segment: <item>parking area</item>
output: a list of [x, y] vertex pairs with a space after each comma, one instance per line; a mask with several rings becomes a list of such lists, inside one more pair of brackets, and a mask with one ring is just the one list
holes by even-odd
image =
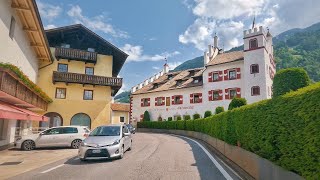
[[22, 151], [18, 149], [12, 149], [0, 151], [0, 179], [6, 179], [17, 175], [43, 166], [63, 159], [77, 155], [77, 149], [65, 148], [44, 148], [42, 149], [36, 149], [32, 151]]

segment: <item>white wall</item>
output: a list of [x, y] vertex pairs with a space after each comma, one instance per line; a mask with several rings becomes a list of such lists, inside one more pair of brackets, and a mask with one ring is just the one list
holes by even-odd
[[[9, 63], [17, 66], [34, 82], [36, 82], [38, 69], [38, 61], [34, 52], [27, 37], [27, 34], [23, 30], [23, 28], [19, 20], [19, 18], [11, 7], [11, 0], [0, 0], [0, 41], [1, 39], [0, 48], [0, 62], [5, 63]], [[15, 16], [14, 17], [16, 21], [14, 35], [12, 40], [9, 36], [9, 32], [11, 20], [11, 16]]]
[[2, 133], [6, 133], [6, 139], [2, 140], [0, 140], [0, 147], [14, 142], [16, 126], [16, 120], [8, 120], [0, 119], [0, 121], [5, 121], [6, 130], [5, 128], [4, 132], [0, 132]]

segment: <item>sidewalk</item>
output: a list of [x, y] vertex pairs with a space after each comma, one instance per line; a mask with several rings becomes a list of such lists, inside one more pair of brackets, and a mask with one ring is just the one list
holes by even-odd
[[54, 162], [59, 161], [59, 160], [77, 155], [77, 149], [66, 149], [58, 148], [52, 149], [45, 148], [47, 149], [38, 149], [31, 151], [23, 151], [16, 149], [12, 149], [0, 151], [0, 179], [6, 179], [28, 171], [35, 169]]

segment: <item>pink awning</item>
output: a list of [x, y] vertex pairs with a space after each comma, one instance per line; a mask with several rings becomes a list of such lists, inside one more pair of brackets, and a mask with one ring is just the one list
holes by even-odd
[[43, 121], [48, 121], [49, 119], [49, 118], [38, 114], [26, 109], [20, 108], [15, 106], [0, 102], [0, 119], [11, 119], [24, 120]]

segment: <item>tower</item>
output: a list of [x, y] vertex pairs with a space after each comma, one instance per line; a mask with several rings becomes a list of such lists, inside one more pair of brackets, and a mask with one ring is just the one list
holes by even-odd
[[244, 80], [245, 97], [249, 103], [256, 102], [265, 99], [271, 98], [272, 94], [272, 89], [273, 77], [275, 73], [275, 66], [273, 58], [273, 53], [272, 36], [269, 31], [266, 32], [262, 26], [258, 28], [254, 27], [249, 30], [244, 30], [244, 74], [245, 82]]

